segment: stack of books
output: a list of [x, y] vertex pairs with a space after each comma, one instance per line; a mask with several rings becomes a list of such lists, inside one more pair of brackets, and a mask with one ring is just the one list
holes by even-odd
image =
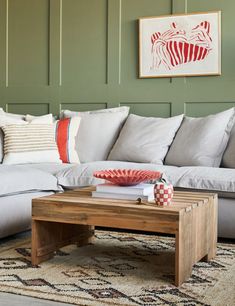
[[140, 199], [144, 201], [148, 201], [149, 202], [154, 200], [154, 184], [146, 184], [142, 183], [134, 186], [120, 186], [112, 184], [101, 184], [96, 186], [96, 191], [92, 191], [92, 197], [101, 198], [117, 199], [130, 200], [135, 200]]

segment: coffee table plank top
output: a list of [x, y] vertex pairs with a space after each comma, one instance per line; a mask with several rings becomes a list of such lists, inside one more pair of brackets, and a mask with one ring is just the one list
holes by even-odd
[[170, 213], [178, 215], [180, 211], [189, 211], [195, 207], [206, 203], [209, 201], [209, 197], [215, 194], [207, 194], [195, 192], [183, 192], [175, 191], [173, 199], [172, 205], [162, 207], [158, 206], [153, 203], [139, 203], [133, 200], [129, 200], [94, 198], [91, 197], [91, 193], [94, 189], [94, 187], [89, 187], [63, 192], [65, 193], [60, 193], [36, 199], [37, 202], [49, 203], [58, 202], [58, 205], [77, 205], [87, 207], [90, 205], [95, 206], [102, 208], [109, 206], [118, 208], [125, 207], [125, 209], [138, 209], [139, 214], [141, 210], [145, 211], [161, 211], [161, 213], [166, 214]]

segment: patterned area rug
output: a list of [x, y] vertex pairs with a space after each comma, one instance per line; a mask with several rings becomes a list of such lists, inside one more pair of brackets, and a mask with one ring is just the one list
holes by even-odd
[[194, 266], [192, 277], [179, 288], [173, 286], [174, 274], [174, 239], [170, 238], [147, 235], [131, 234], [111, 232], [97, 231], [95, 244], [80, 248], [69, 246], [61, 249], [54, 258], [37, 266], [32, 266], [30, 262], [30, 246], [28, 238], [20, 241], [12, 241], [6, 245], [1, 245], [0, 254], [0, 291], [8, 292], [80, 305], [100, 306], [105, 305], [116, 305], [120, 306], [129, 305], [137, 306], [142, 305], [148, 306], [155, 305], [177, 305], [181, 306], [206, 305], [230, 306], [235, 305], [235, 245], [219, 244], [216, 259], [208, 263], [200, 262]]

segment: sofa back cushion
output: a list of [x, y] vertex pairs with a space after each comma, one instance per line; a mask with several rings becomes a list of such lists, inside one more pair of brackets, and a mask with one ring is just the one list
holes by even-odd
[[166, 157], [165, 163], [168, 165], [183, 166], [198, 166], [219, 167], [225, 149], [227, 145], [230, 134], [234, 121], [234, 108], [219, 113], [202, 118], [185, 117], [181, 126], [174, 140]]
[[81, 117], [88, 114], [106, 113], [111, 113], [122, 112], [128, 115], [129, 111], [129, 107], [127, 106], [120, 106], [122, 107], [109, 108], [96, 110], [80, 112], [67, 110], [62, 110], [60, 114], [60, 118], [70, 118], [75, 116], [79, 116]]
[[222, 160], [221, 166], [223, 167], [230, 168], [235, 168], [235, 125], [234, 125], [231, 131], [230, 137], [228, 143], [228, 144], [224, 152], [224, 154]]
[[48, 114], [40, 116], [35, 116], [28, 114], [25, 116], [25, 120], [29, 123], [36, 124], [52, 124], [54, 121], [53, 115], [52, 114]]
[[184, 115], [181, 115], [169, 118], [161, 118], [143, 117], [131, 114], [128, 118], [122, 130], [118, 139], [108, 157], [109, 160], [128, 161], [134, 162], [149, 163], [162, 164], [169, 147], [172, 142], [176, 132], [181, 124]]
[[17, 119], [23, 119], [21, 120], [25, 119], [25, 115], [12, 113], [5, 112], [1, 107], [0, 109], [0, 116], [6, 116], [10, 118]]
[[24, 125], [20, 124], [12, 124], [10, 125], [6, 125], [2, 127], [5, 136], [4, 143], [4, 155], [3, 164], [20, 164], [31, 163], [50, 162], [61, 163], [57, 147], [55, 140], [55, 129], [53, 125], [49, 124], [28, 124]]
[[111, 109], [89, 112], [84, 112], [78, 113], [70, 112], [70, 114], [67, 112], [65, 117], [72, 117], [77, 116], [81, 117], [81, 122], [77, 136], [76, 141], [76, 148], [81, 163], [97, 161], [106, 160], [110, 151], [114, 144], [125, 121], [128, 115], [129, 111], [129, 107], [120, 107], [118, 108]]
[[78, 156], [79, 156], [81, 162], [89, 162], [102, 160], [106, 160], [110, 151], [114, 144], [125, 121], [127, 117], [127, 113], [120, 112], [118, 113], [105, 113], [89, 114], [82, 116], [81, 124], [79, 129], [76, 143], [77, 145]]

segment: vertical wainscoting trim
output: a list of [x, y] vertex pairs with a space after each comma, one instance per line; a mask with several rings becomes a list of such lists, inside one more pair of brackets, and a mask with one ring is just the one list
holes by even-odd
[[119, 40], [118, 38], [119, 44], [119, 52], [118, 56], [119, 56], [118, 60], [119, 62], [119, 66], [118, 64], [119, 70], [118, 82], [119, 86], [121, 83], [121, 69], [122, 53], [122, 0], [119, 0]]
[[60, 111], [60, 91], [62, 83], [62, 37], [61, 39], [62, 31], [62, 5], [61, 0], [49, 0], [50, 5], [49, 16], [50, 23], [49, 24], [49, 73], [50, 78], [49, 79], [48, 97], [50, 100], [49, 107], [49, 111], [57, 115]]
[[122, 40], [121, 33], [121, 24], [122, 18], [121, 14], [122, 6], [121, 0], [108, 0], [108, 29], [107, 28], [108, 33], [107, 44], [108, 44], [107, 57], [107, 84], [112, 85], [119, 85], [121, 81], [121, 38]]
[[50, 48], [51, 34], [50, 30], [51, 16], [51, 0], [48, 0], [48, 27], [47, 31], [48, 31], [47, 35], [48, 39], [48, 43], [47, 54], [48, 58], [47, 65], [47, 86], [50, 86], [51, 72], [50, 65], [51, 61], [50, 52]]
[[9, 83], [9, 2], [10, 1], [6, 0], [6, 23], [5, 28], [6, 32], [5, 35], [6, 39], [5, 46], [5, 79], [5, 86], [8, 87]]
[[185, 13], [189, 12], [188, 11], [188, 0], [185, 0]]
[[[171, 14], [173, 14], [174, 10], [174, 0], [171, 0]], [[172, 78], [170, 78], [170, 83], [172, 83]], [[171, 113], [171, 115], [172, 115], [172, 114]]]
[[110, 1], [106, 0], [106, 47], [105, 51], [106, 53], [105, 55], [106, 61], [105, 82], [106, 86], [108, 83], [108, 64], [109, 66], [108, 59], [109, 42], [109, 2]]
[[63, 0], [60, 0], [59, 11], [59, 15], [60, 13], [59, 18], [59, 86], [62, 86], [62, 25], [63, 27], [62, 22], [62, 17], [63, 11], [62, 13], [63, 4]]

